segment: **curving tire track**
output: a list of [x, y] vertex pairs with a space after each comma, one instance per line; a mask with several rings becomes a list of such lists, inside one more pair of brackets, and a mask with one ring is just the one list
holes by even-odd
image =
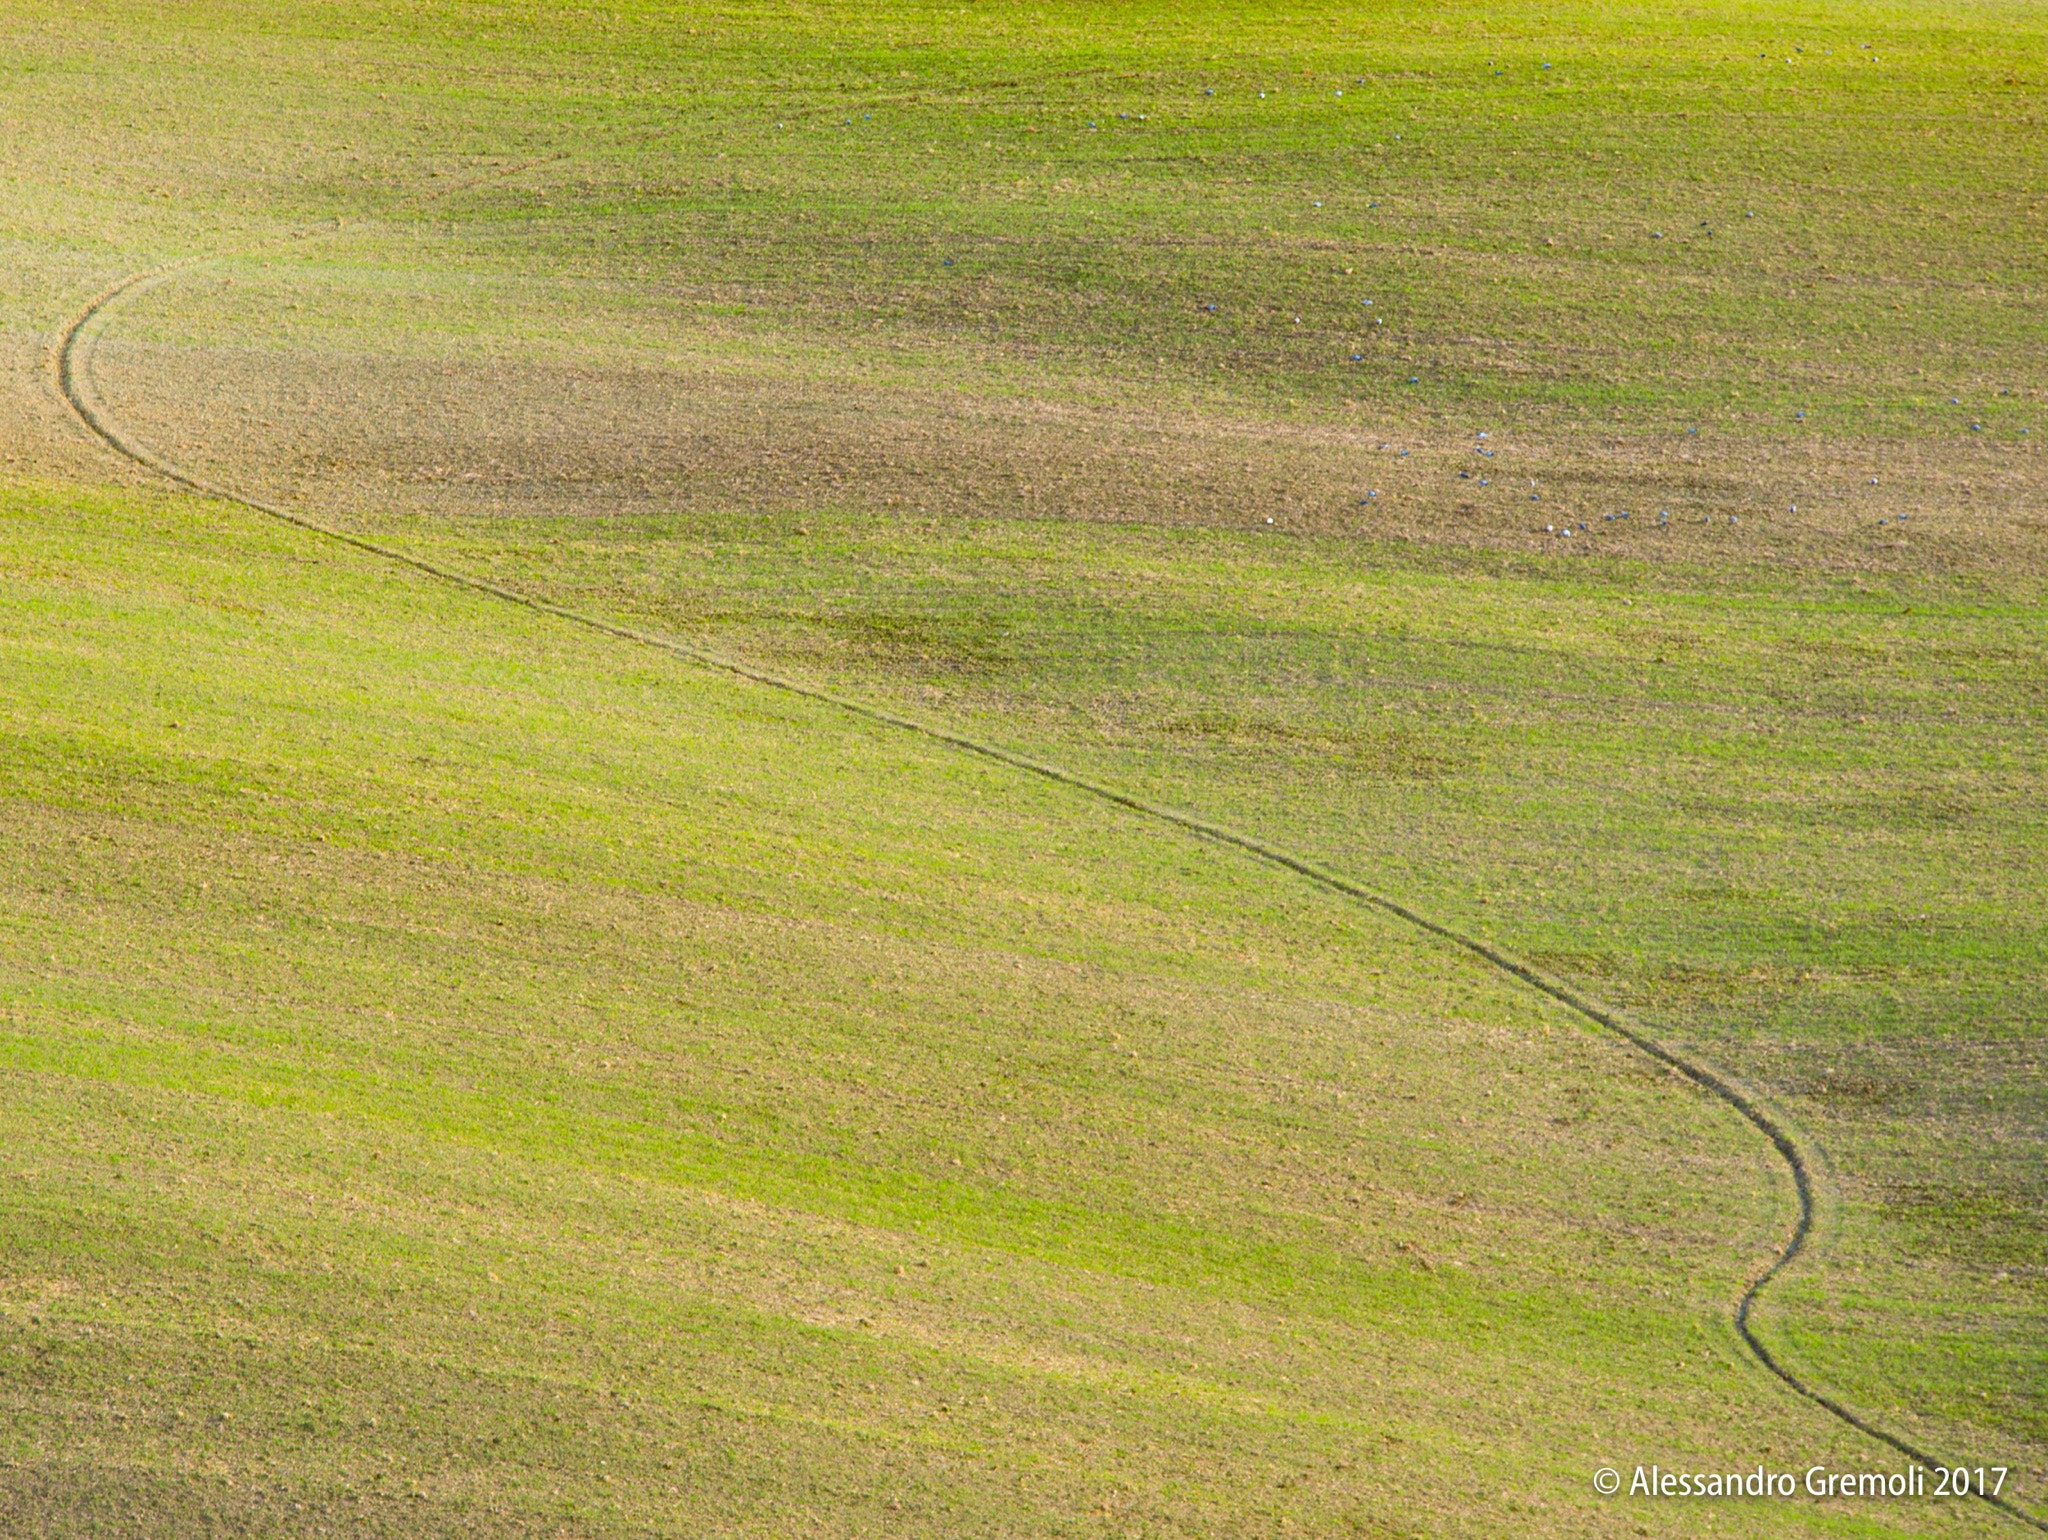
[[[1793, 1134], [1751, 1094], [1705, 1063], [1661, 1042], [1598, 1001], [1496, 946], [1252, 835], [1131, 794], [1046, 762], [761, 669], [702, 647], [580, 612], [340, 530], [277, 504], [205, 481], [129, 437], [93, 390], [89, 362], [102, 325], [113, 307], [216, 257], [193, 257], [129, 275], [95, 297], [60, 334], [52, 355], [54, 382], [65, 405], [87, 430], [122, 457], [191, 492], [232, 503], [435, 579], [591, 630], [961, 749], [1251, 855], [1461, 948], [1618, 1037], [1725, 1103], [1771, 1143], [1794, 1181], [1798, 1210], [1791, 1232], [1776, 1258], [1741, 1294], [1732, 1323], [1756, 1361], [1785, 1386], [1843, 1423], [1932, 1472], [1949, 1464], [1870, 1422], [1788, 1368], [1757, 1335], [1750, 1317], [1763, 1291], [1806, 1251], [1816, 1218], [1813, 1169]], [[1979, 1499], [2016, 1521], [2048, 1534], [2048, 1523], [2003, 1497], [1986, 1493]], [[308, 239], [341, 227], [341, 220], [293, 233], [272, 245]]]

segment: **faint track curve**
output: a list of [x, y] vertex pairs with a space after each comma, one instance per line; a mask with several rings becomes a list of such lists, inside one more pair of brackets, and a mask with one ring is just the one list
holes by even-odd
[[[958, 748], [1255, 856], [1465, 950], [1606, 1030], [1725, 1103], [1771, 1143], [1792, 1176], [1799, 1208], [1791, 1233], [1774, 1261], [1743, 1291], [1732, 1323], [1757, 1362], [1785, 1386], [1847, 1425], [1933, 1472], [1947, 1463], [1872, 1423], [1788, 1369], [1757, 1335], [1750, 1317], [1763, 1291], [1805, 1252], [1815, 1221], [1814, 1180], [1810, 1164], [1792, 1133], [1748, 1092], [1710, 1066], [1658, 1041], [1607, 1006], [1499, 948], [1257, 837], [1125, 792], [1044, 761], [757, 668], [707, 649], [577, 611], [340, 530], [274, 503], [208, 482], [128, 437], [97, 396], [90, 379], [90, 357], [101, 323], [114, 305], [217, 257], [193, 257], [129, 275], [94, 298], [60, 335], [54, 354], [54, 382], [65, 404], [85, 428], [119, 455], [190, 491], [245, 507], [303, 530], [457, 586], [588, 629]], [[2048, 1534], [2048, 1522], [2000, 1496], [1980, 1493], [1980, 1500], [2023, 1524]], [[340, 220], [280, 238], [279, 246], [341, 228]]]

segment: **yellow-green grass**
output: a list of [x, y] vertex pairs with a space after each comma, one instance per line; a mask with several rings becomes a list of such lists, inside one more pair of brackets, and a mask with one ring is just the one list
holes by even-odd
[[[1819, 1252], [1777, 1286], [1759, 1328], [1800, 1372], [1920, 1442], [2043, 1482], [2041, 30], [2031, 8], [1328, 11], [16, 8], [8, 14], [4, 455], [45, 473], [100, 477], [109, 461], [62, 419], [40, 343], [107, 280], [171, 257], [229, 256], [110, 320], [97, 367], [110, 405], [155, 445], [237, 484], [534, 590], [720, 644], [1231, 820], [1530, 953], [1761, 1085], [1814, 1140], [1826, 1192]], [[122, 1244], [38, 1251], [55, 1230], [25, 1199], [19, 1297], [127, 1298], [183, 1273], [169, 1235], [259, 1202], [312, 1205], [290, 1244], [274, 1224], [239, 1254], [272, 1270], [284, 1317], [332, 1319], [332, 1296], [299, 1293], [343, 1248], [318, 1220], [345, 1192], [439, 1246], [452, 1203], [548, 1244], [583, 1237], [515, 1302], [451, 1295], [434, 1308], [658, 1312], [665, 1273], [827, 1215], [740, 1292], [763, 1319], [891, 1322], [850, 1284], [945, 1214], [960, 1246], [1050, 1269], [924, 1295], [919, 1329], [981, 1352], [988, 1318], [1011, 1334], [999, 1358], [1064, 1375], [1103, 1348], [1059, 1335], [1144, 1314], [1098, 1272], [1151, 1285], [1185, 1258], [1208, 1303], [1132, 1328], [1231, 1357], [1289, 1417], [1383, 1414], [1338, 1331], [1311, 1367], [1290, 1314], [1326, 1296], [1474, 1377], [1382, 1372], [1444, 1458], [1411, 1504], [1387, 1465], [1299, 1496], [1301, 1523], [1564, 1531], [1697, 1520], [1576, 1504], [1586, 1459], [1655, 1397], [1666, 1338], [1529, 1316], [1536, 1444], [1488, 1417], [1510, 1352], [1439, 1306], [1333, 1281], [1237, 1217], [1258, 1180], [1322, 1190], [1331, 1170], [1219, 1176], [1085, 1121], [985, 1157], [1003, 1199], [957, 1197], [963, 1104], [988, 1110], [961, 1044], [991, 1014], [1026, 1012], [1026, 1035], [1069, 1028], [1094, 1044], [1014, 1081], [1127, 1118], [1146, 1102], [1109, 1035], [1206, 1077], [1210, 1045], [1248, 1031], [1266, 1075], [1312, 1079], [1328, 995], [1384, 966], [1369, 1002], [1392, 1013], [1371, 1042], [1476, 1109], [1479, 1062], [1436, 1058], [1450, 1013], [1483, 1040], [1534, 1007], [1426, 948], [1407, 973], [1375, 959], [1410, 944], [1268, 874], [1216, 866], [1210, 900], [1259, 931], [1188, 996], [1173, 925], [1104, 926], [1183, 846], [985, 768], [971, 770], [810, 710], [674, 743], [671, 688], [638, 728], [569, 684], [507, 713], [468, 762], [444, 743], [485, 731], [414, 688], [422, 665], [386, 586], [332, 604], [294, 634], [314, 679], [233, 711], [206, 764], [305, 762], [245, 779], [156, 779], [205, 715], [130, 710], [143, 686], [91, 679], [36, 705], [9, 806], [76, 821], [23, 837], [11, 905], [171, 904], [141, 923], [46, 922], [71, 937], [22, 954], [99, 980], [100, 994], [18, 1006], [13, 1030], [62, 1041], [55, 1024], [152, 1019], [163, 975], [219, 1001], [202, 1019], [241, 1053], [30, 1054], [20, 1074], [23, 1169], [90, 1173]], [[1719, 1128], [1714, 1180], [1688, 1167], [1687, 1245], [1660, 1281], [1521, 1225], [1497, 1247], [1514, 1288], [1572, 1299], [1670, 1289], [1684, 1327], [1725, 1334], [1730, 1301], [1786, 1220], [1762, 1142]], [[110, 1441], [36, 1433], [9, 1499], [40, 1520], [173, 1501], [158, 1477], [92, 1486], [102, 1446], [140, 1471], [200, 1472], [214, 1387], [357, 1384], [330, 1364], [206, 1360], [184, 1394], [125, 1387], [184, 1359], [80, 1360], [67, 1404], [189, 1420]], [[611, 1170], [667, 1165], [689, 1219], [615, 1180], [584, 1222], [496, 1182], [478, 1127], [540, 1114], [534, 1173], [621, 1122], [620, 1103], [567, 1087], [649, 1068], [608, 1048], [627, 982], [637, 1034], [674, 1034], [740, 1100], [655, 1098], [707, 1133], [722, 1110], [754, 1143], [594, 1146]], [[800, 1504], [875, 1528], [907, 1524], [820, 1397], [939, 1371], [792, 1367], [783, 1383], [819, 1442], [692, 1466], [667, 1444], [696, 1527], [790, 1524]], [[934, 1529], [1128, 1517], [1068, 1436], [1037, 1431], [1123, 1404], [1093, 1369], [1013, 1401], [977, 1445], [1005, 1474], [917, 1465]], [[865, 950], [690, 930], [689, 957], [753, 960], [647, 984], [681, 920], [633, 896], [660, 877], [661, 827], [620, 809], [680, 775], [661, 817], [703, 818], [674, 902], [870, 927], [885, 906], [837, 840], [847, 818], [881, 819], [949, 895]], [[24, 492], [9, 578], [122, 609], [194, 512]], [[1134, 1458], [1157, 1524], [1264, 1532], [1293, 1434], [1074, 1432]], [[1573, 1063], [1613, 1148], [1495, 1169], [1503, 1212], [1571, 1197], [1571, 1223], [1630, 1223], [1664, 1136], [1619, 1054]], [[230, 546], [183, 591], [196, 608], [120, 631], [93, 622], [143, 672], [309, 573], [316, 548], [215, 523]], [[1710, 1410], [1646, 1412], [1717, 1455], [1721, 1425], [1802, 1458], [1833, 1437], [1746, 1370]], [[283, 926], [290, 903], [366, 890], [380, 943], [236, 952], [221, 894]], [[531, 622], [397, 586], [442, 617], [446, 658], [546, 647], [576, 680], [627, 663]], [[776, 1403], [729, 1313], [678, 1382], [710, 1417]], [[362, 1146], [348, 1119], [433, 1125], [402, 1147], [419, 1169], [315, 1174], [309, 1154]], [[87, 1135], [156, 1115], [166, 1193], [115, 1183]], [[864, 1145], [808, 1142], [851, 1121], [836, 1051], [901, 1091]], [[632, 1351], [598, 1336], [491, 1334], [508, 1369]], [[161, 793], [189, 832], [162, 845], [89, 839]], [[332, 864], [340, 805], [418, 861]], [[773, 765], [710, 817], [685, 767]], [[270, 1108], [77, 1100], [95, 1078]], [[546, 1445], [547, 1483], [595, 1493], [595, 1445]], [[1049, 807], [1092, 834], [1015, 876]], [[1010, 958], [1066, 955], [1081, 983], [1015, 988]], [[464, 1428], [512, 1390], [419, 1414], [421, 1436]], [[184, 1296], [198, 1313], [250, 1298], [233, 1265]], [[319, 1085], [328, 1143], [301, 1137], [297, 1077]], [[214, 688], [259, 689], [220, 636]], [[483, 1072], [471, 1034], [511, 1054], [529, 1080]], [[780, 1083], [732, 1067], [802, 1044]], [[365, 222], [314, 241], [264, 244], [344, 213]], [[420, 1283], [460, 1275], [445, 1250], [412, 1257]], [[1773, 1534], [1812, 1512], [1724, 1513]], [[902, 1071], [905, 1033], [947, 1092]]]
[[650, 311], [669, 332], [691, 320], [775, 354], [828, 355], [835, 370], [1085, 387], [1115, 399], [1212, 400], [1315, 413], [1346, 399], [1423, 417], [1509, 411], [1558, 427], [1619, 411], [1625, 427], [1726, 421], [1802, 433], [2009, 431], [2037, 406], [2044, 214], [2038, 179], [2042, 22], [2028, 5], [1700, 8], [1365, 6], [1296, 13], [1244, 8], [861, 8], [675, 11], [667, 7], [94, 7], [17, 7], [11, 41], [15, 233], [79, 262], [213, 250], [308, 219], [397, 212], [483, 168], [538, 161], [481, 214], [472, 239], [519, 274], [573, 276]]
[[[1269, 1532], [1285, 1520], [1314, 1531], [1690, 1532], [1699, 1514], [1600, 1502], [1586, 1483], [1597, 1463], [1868, 1458], [1867, 1448], [1743, 1358], [1726, 1306], [1784, 1232], [1791, 1192], [1773, 1153], [1725, 1108], [1480, 964], [1284, 874], [994, 764], [497, 604], [194, 500], [95, 497], [15, 487], [5, 507], [5, 1204], [0, 1497], [17, 1528], [99, 1534], [201, 1529], [531, 1530], [553, 1516], [589, 1532], [768, 1530]], [[1732, 1532], [1923, 1532], [1970, 1510], [1727, 1506], [1715, 1518]]]
[[1935, 1442], [2042, 1444], [2043, 1084], [2040, 1068], [2043, 678], [2048, 678], [2039, 601], [1938, 582], [1758, 581], [1727, 570], [1596, 559], [1516, 562], [1242, 534], [833, 520], [811, 513], [804, 533], [695, 524], [495, 522], [489, 532], [398, 524], [392, 534], [515, 585], [716, 645], [1045, 754], [1151, 797], [1226, 818], [1376, 883], [1637, 1011], [1775, 1094], [1829, 1153], [1838, 1230], [1760, 1315], [1803, 1368], [1858, 1405]]

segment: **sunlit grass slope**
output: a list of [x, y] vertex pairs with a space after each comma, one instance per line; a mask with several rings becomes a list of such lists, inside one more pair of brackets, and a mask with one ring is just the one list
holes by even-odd
[[[103, 8], [26, 7], [12, 95], [32, 112], [14, 149], [37, 220], [68, 235], [206, 244], [228, 228], [391, 208], [466, 168], [540, 156], [545, 164], [477, 238], [511, 241], [517, 266], [709, 305], [728, 333], [797, 349], [819, 368], [1078, 376], [1100, 388], [1324, 406], [1358, 397], [1379, 408], [1624, 415], [1624, 421], [1754, 420], [1802, 407], [1818, 430], [1933, 432], [2012, 420], [2042, 339], [2041, 16], [2029, 5], [1667, 8], [1561, 5], [724, 8], [308, 5]], [[919, 340], [920, 358], [893, 355], [889, 338]]]
[[1403, 547], [1196, 531], [832, 518], [813, 509], [802, 527], [702, 520], [496, 521], [489, 534], [406, 522], [395, 531], [422, 549], [526, 588], [720, 645], [1070, 763], [1145, 794], [1253, 827], [1520, 950], [1774, 1090], [1829, 1153], [1834, 1219], [1821, 1248], [1760, 1312], [1764, 1331], [1831, 1387], [1930, 1440], [1997, 1445], [2025, 1462], [2043, 1445], [2044, 1094], [2040, 1072], [2044, 763], [2041, 603], [1933, 578], [1762, 577], [1705, 563], [1419, 554]]
[[[513, 67], [525, 44], [492, 34], [493, 97], [447, 101], [406, 63], [351, 100], [372, 147], [389, 97], [419, 114], [413, 179], [374, 191], [389, 219], [218, 265], [123, 311], [96, 365], [109, 398], [149, 443], [226, 480], [288, 497], [514, 583], [831, 679], [1254, 827], [1519, 948], [1750, 1076], [1825, 1141], [1838, 1223], [1759, 1318], [1789, 1356], [1860, 1409], [1941, 1448], [1992, 1449], [2048, 1481], [2048, 1205], [2043, 1021], [2042, 636], [2037, 199], [2019, 183], [2036, 90], [2025, 14], [1861, 11], [1821, 22], [1499, 17], [1347, 13], [1331, 30], [1258, 17], [1227, 38], [1176, 19], [1070, 27], [932, 15], [927, 32], [890, 33], [887, 14], [746, 38], [715, 16], [566, 35], [543, 84]], [[1483, 371], [1422, 368], [1481, 337]], [[520, 101], [534, 112], [495, 141], [481, 127]], [[1576, 255], [1559, 220], [1615, 235]], [[1742, 213], [1680, 223], [1677, 199]], [[1385, 66], [1329, 77], [1339, 53]]]
[[[1732, 1342], [1725, 1301], [1783, 1231], [1788, 1191], [1767, 1150], [1727, 1111], [1473, 963], [1286, 876], [1001, 767], [456, 591], [185, 498], [139, 502], [15, 489], [2, 527], [5, 1208], [0, 1210], [0, 1512], [35, 1533], [526, 1531], [557, 1517], [577, 1531], [1266, 1532], [1630, 1532], [1662, 1515], [1598, 1506], [1585, 1481], [1600, 1459], [1855, 1454], [1854, 1440], [1771, 1387]], [[1830, 1518], [1735, 1509], [1721, 1523], [1757, 1535]]]
[[[2014, 1462], [2023, 1501], [2048, 1493], [2048, 1083], [2042, 1076], [2043, 253], [2041, 11], [2030, 6], [784, 8], [21, 4], [4, 12], [0, 463], [30, 472], [7, 523], [9, 1076], [9, 1460], [0, 1487], [27, 1525], [446, 1527], [618, 1527], [1123, 1528], [1621, 1532], [1698, 1517], [1585, 1505], [1595, 1456], [1851, 1451], [1764, 1378], [1695, 1365], [1788, 1214], [1764, 1149], [1515, 995], [1321, 897], [1009, 776], [379, 572], [196, 508], [56, 490], [111, 471], [50, 391], [46, 339], [112, 278], [174, 257], [216, 257], [116, 313], [92, 366], [106, 401], [147, 441], [192, 467], [535, 591], [718, 644], [1250, 827], [1535, 957], [1749, 1077], [1823, 1157], [1823, 1230], [1758, 1316], [1785, 1358], [1863, 1412], [1955, 1457]], [[1714, 1515], [1771, 1534], [1822, 1517], [1792, 1509]]]

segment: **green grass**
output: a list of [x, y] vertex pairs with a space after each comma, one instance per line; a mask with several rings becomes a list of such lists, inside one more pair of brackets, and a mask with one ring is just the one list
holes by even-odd
[[1625, 1444], [1725, 1457], [1724, 1421], [1762, 1400], [1744, 1448], [1856, 1446], [1741, 1360], [1719, 1305], [1781, 1229], [1788, 1192], [1767, 1151], [1723, 1109], [1479, 966], [1297, 881], [1001, 767], [627, 648], [193, 505], [15, 494], [8, 506], [7, 1301], [7, 1493], [38, 1526], [141, 1530], [202, 1506], [232, 1528], [289, 1523], [287, 1504], [421, 1530], [577, 1516], [591, 1525], [775, 1526], [820, 1503], [834, 1524], [986, 1529], [1056, 1525], [1095, 1506], [1172, 1531], [1367, 1524], [1395, 1471], [1420, 1466], [1406, 1521], [1477, 1534], [1528, 1503], [1565, 1531], [1598, 1521], [1581, 1468]]
[[[40, 344], [110, 279], [171, 257], [221, 257], [112, 314], [93, 372], [120, 419], [178, 461], [520, 589], [694, 639], [1256, 832], [1530, 956], [1758, 1086], [1824, 1161], [1819, 1245], [1759, 1309], [1787, 1363], [1888, 1428], [2048, 1492], [2043, 906], [2041, 18], [2028, 6], [1258, 9], [16, 8], [8, 14], [0, 315], [17, 363], [0, 402], [0, 688], [6, 1199], [0, 1229], [0, 1514], [30, 1530], [1115, 1532], [1698, 1533], [1699, 1510], [1593, 1499], [1596, 1463], [1882, 1461], [1742, 1359], [1727, 1316], [1790, 1215], [1783, 1172], [1741, 1123], [1479, 968], [1272, 871], [991, 765], [435, 586], [223, 508], [106, 489], [112, 462], [52, 405]], [[1724, 1505], [1716, 1530], [1922, 1533], [1988, 1512]]]
[[[1774, 1327], [1810, 1307], [1834, 1322], [1830, 1335], [1802, 1334], [1805, 1365], [1860, 1404], [1893, 1408], [1945, 1437], [1933, 1403], [1985, 1436], [2038, 1441], [2041, 1233], [2040, 922], [2042, 669], [2039, 605], [1931, 583], [1860, 593], [1846, 582], [1745, 583], [1716, 572], [1593, 560], [1518, 565], [1233, 534], [827, 523], [814, 517], [809, 536], [647, 526], [494, 525], [489, 555], [461, 535], [403, 534], [513, 583], [742, 652], [1044, 754], [1155, 798], [1229, 819], [1378, 884], [1633, 1009], [1781, 1098], [1829, 1151], [1850, 1227], [1763, 1318]], [[1960, 1320], [1937, 1333], [1930, 1313], [1965, 1299]]]

